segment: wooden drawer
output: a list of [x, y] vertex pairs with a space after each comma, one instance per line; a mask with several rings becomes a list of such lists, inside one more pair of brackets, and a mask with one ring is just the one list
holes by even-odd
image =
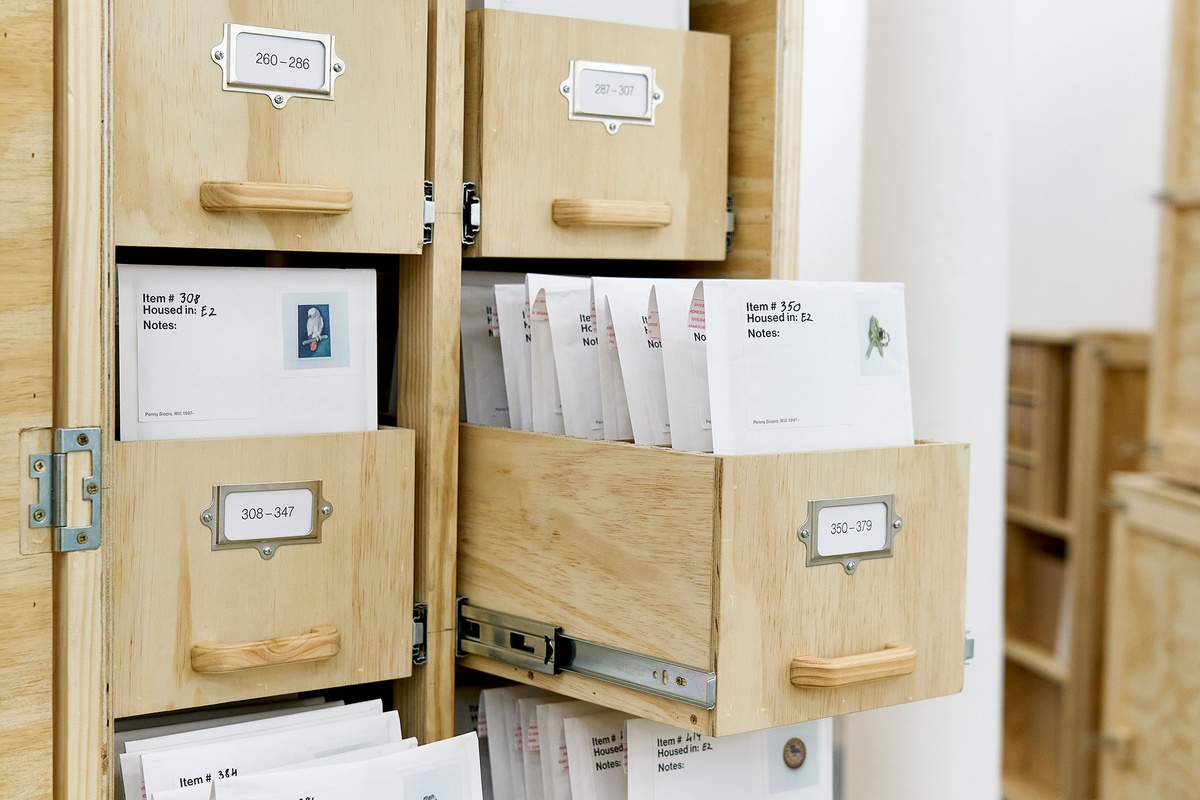
[[[724, 256], [728, 158], [729, 40], [726, 36], [603, 23], [531, 14], [481, 10], [467, 13], [466, 110], [464, 180], [475, 183], [482, 200], [482, 224], [476, 246], [466, 249], [465, 255], [493, 256], [723, 260]], [[603, 113], [584, 119], [569, 119], [570, 112], [592, 112], [598, 88], [628, 92], [638, 107], [649, 92], [654, 125], [637, 124], [624, 117], [618, 127], [597, 120]], [[616, 77], [629, 83], [591, 82], [581, 62], [654, 69], [654, 86], [645, 75]], [[620, 100], [617, 111], [629, 111]]]
[[[112, 497], [114, 642], [112, 673], [116, 717], [407, 676], [411, 673], [414, 433], [408, 430], [386, 429], [373, 432], [289, 437], [115, 443], [111, 481], [120, 490]], [[298, 506], [293, 512], [301, 521], [320, 518], [320, 542], [276, 546], [268, 559], [255, 548], [215, 549], [214, 534], [201, 518], [214, 502], [215, 487], [319, 480], [331, 514]], [[206, 646], [213, 644], [253, 644], [229, 654]], [[271, 518], [275, 502], [260, 503]], [[237, 516], [231, 500], [226, 517]], [[301, 637], [284, 643], [267, 640]]]
[[[221, 2], [214, 0], [150, 4], [116, 0], [113, 25], [114, 185], [115, 241], [119, 245], [318, 251], [417, 253], [422, 249], [427, 9], [423, 4], [382, 0], [323, 3], [312, 0]], [[242, 80], [317, 85], [327, 74], [316, 65], [329, 50], [320, 44], [291, 45], [237, 34], [241, 48], [222, 46], [228, 24], [334, 36], [327, 77], [335, 99], [222, 89], [227, 66]], [[284, 56], [277, 64], [254, 65], [259, 50], [269, 59]], [[272, 100], [277, 96], [286, 100], [280, 108]]]
[[1110, 568], [1104, 682], [1100, 797], [1104, 800], [1161, 800], [1192, 795], [1200, 778], [1200, 512], [1200, 493], [1171, 486], [1146, 475], [1120, 475], [1114, 482], [1120, 510], [1114, 518]]
[[[471, 606], [561, 627], [561, 636], [661, 662], [653, 676], [667, 678], [667, 692], [648, 693], [570, 671], [549, 675], [476, 654], [464, 658], [467, 666], [700, 732], [730, 734], [954, 693], [962, 687], [969, 447], [959, 444], [926, 444], [897, 448], [762, 456], [724, 457], [465, 425], [460, 430], [458, 591]], [[808, 545], [799, 538], [813, 501], [892, 494], [903, 525], [894, 535], [892, 558], [856, 558], [852, 573], [839, 562], [807, 566]], [[680, 676], [713, 673], [712, 709], [671, 697]], [[860, 673], [856, 667], [900, 655], [896, 642], [911, 644], [915, 658], [906, 674]], [[791, 682], [794, 658], [835, 659], [824, 674]], [[858, 680], [843, 686], [815, 685]]]

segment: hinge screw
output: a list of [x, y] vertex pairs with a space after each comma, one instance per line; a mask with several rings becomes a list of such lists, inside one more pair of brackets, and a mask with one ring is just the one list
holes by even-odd
[[76, 540], [79, 545], [86, 545], [88, 541], [88, 534], [82, 532], [77, 535]]
[[206, 511], [202, 515], [202, 521], [206, 524], [212, 523], [214, 517], [211, 512]]
[[33, 513], [33, 520], [39, 523], [43, 522], [46, 518], [46, 512], [42, 509], [36, 509]]
[[902, 527], [902, 521], [900, 518], [896, 518], [892, 523], [892, 527], [897, 530], [900, 530]]
[[90, 440], [87, 434], [78, 434], [77, 441], [80, 446], [87, 446]]
[[320, 511], [323, 516], [327, 517], [331, 515], [332, 509], [330, 505], [326, 504], [320, 507]]
[[334, 72], [339, 74], [343, 71], [344, 67], [343, 63], [338, 62], [334, 63], [332, 68]]
[[214, 56], [215, 60], [219, 61], [223, 60], [224, 56], [224, 52], [220, 50], [214, 52]]
[[44, 471], [46, 467], [46, 461], [38, 459], [34, 463], [34, 467], [35, 471], [40, 472]]
[[89, 483], [86, 488], [87, 493], [90, 495], [96, 495], [99, 491], [99, 486], [95, 483]]

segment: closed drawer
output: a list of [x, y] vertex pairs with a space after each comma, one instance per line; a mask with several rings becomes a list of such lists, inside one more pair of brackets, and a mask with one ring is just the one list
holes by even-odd
[[467, 13], [466, 114], [464, 180], [475, 183], [483, 204], [477, 245], [466, 250], [466, 255], [489, 256], [723, 260], [724, 256], [728, 158], [729, 37], [510, 12], [481, 10]]
[[[114, 635], [113, 670], [115, 714], [125, 716], [408, 676], [411, 672], [411, 620], [413, 565], [414, 432], [408, 430], [386, 429], [372, 432], [288, 437], [115, 443], [112, 483], [123, 490], [112, 498]], [[246, 536], [296, 534], [316, 525], [320, 541], [269, 539], [269, 557], [263, 557], [262, 545], [227, 547], [225, 539], [247, 545]], [[231, 495], [213, 509], [219, 486], [269, 492], [255, 495]], [[297, 484], [320, 481], [308, 500], [295, 494]]]
[[[925, 444], [896, 448], [761, 456], [723, 457], [464, 425], [460, 431], [459, 592], [472, 607], [550, 624], [565, 638], [640, 657], [665, 686], [652, 692], [569, 670], [550, 675], [464, 645], [467, 666], [703, 733], [725, 735], [950, 694], [962, 689], [969, 447], [959, 444]], [[891, 557], [870, 557], [825, 537], [818, 549], [812, 536], [846, 535], [811, 504], [852, 499], [849, 529], [866, 516], [880, 495], [892, 499], [892, 512], [871, 526], [891, 528]], [[841, 558], [809, 564], [809, 546], [816, 555], [842, 552]], [[587, 655], [565, 640], [557, 642], [564, 657]], [[711, 694], [695, 696], [696, 680], [711, 682]], [[804, 524], [813, 510], [822, 515], [816, 528]]]
[[[423, 230], [427, 8], [417, 3], [380, 0], [328, 3], [311, 0], [227, 2], [147, 3], [115, 2], [113, 32], [114, 226], [117, 245], [400, 253], [420, 253]], [[225, 89], [226, 77], [247, 92]], [[318, 96], [292, 96], [297, 90]]]

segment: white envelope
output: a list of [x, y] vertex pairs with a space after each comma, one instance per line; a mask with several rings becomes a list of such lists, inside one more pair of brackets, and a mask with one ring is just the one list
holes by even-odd
[[628, 784], [624, 763], [624, 725], [634, 717], [618, 710], [603, 713], [564, 719], [564, 728], [568, 751], [570, 783], [573, 800], [626, 800]]
[[912, 445], [913, 432], [903, 288], [901, 284], [863, 283], [812, 283], [792, 281], [716, 281], [703, 281], [714, 453], [730, 455]]
[[628, 279], [604, 277], [592, 277], [592, 312], [595, 328], [600, 334], [600, 345], [596, 347], [604, 434], [606, 440], [630, 441], [634, 435], [621, 364], [618, 355], [618, 344], [616, 331], [609, 313], [607, 300], [610, 293], [627, 292], [631, 290], [623, 284], [633, 281], [635, 287], [641, 279]]
[[374, 430], [378, 421], [375, 270], [182, 267], [118, 265], [119, 315], [120, 439], [127, 441], [159, 439], [292, 434]]
[[683, 30], [689, 30], [689, 3], [684, 0], [658, 0], [648, 3], [643, 0], [468, 0], [467, 9], [493, 9], [570, 17], [581, 19]]
[[524, 286], [524, 275], [514, 273], [494, 273], [468, 270], [462, 272], [461, 303], [461, 317], [462, 377], [465, 419], [469, 423], [498, 427], [510, 427], [510, 410], [504, 372], [499, 323], [494, 287], [498, 284], [515, 284]]
[[483, 690], [480, 696], [481, 727], [486, 725], [492, 774], [492, 783], [495, 800], [525, 800], [524, 768], [519, 737], [520, 727], [517, 715], [517, 700], [528, 697], [552, 698], [542, 689], [529, 686], [515, 685]]
[[522, 754], [526, 795], [526, 800], [547, 800], [543, 778], [543, 767], [542, 740], [539, 724], [539, 709], [553, 704], [566, 703], [568, 698], [556, 696], [551, 698], [522, 698], [517, 703], [519, 720], [521, 728]]
[[569, 758], [566, 742], [564, 719], [597, 714], [607, 710], [603, 707], [584, 701], [569, 700], [564, 702], [546, 703], [538, 706], [536, 710], [540, 744], [543, 793], [546, 800], [571, 800], [572, 796], [570, 783]]
[[650, 294], [656, 282], [646, 279], [626, 279], [609, 287], [606, 293], [604, 320], [613, 327], [620, 374], [623, 382], [634, 442], [646, 445], [669, 445], [671, 441], [668, 415], [661, 363], [661, 337], [651, 337], [649, 314]]
[[511, 428], [521, 430], [533, 430], [532, 418], [531, 329], [525, 284], [518, 285], [498, 284], [494, 289], [506, 391]]
[[125, 800], [141, 800], [145, 795], [141, 756], [145, 753], [184, 747], [206, 742], [224, 741], [256, 735], [266, 731], [302, 727], [339, 719], [375, 716], [382, 714], [382, 702], [377, 699], [348, 705], [339, 703], [284, 716], [267, 716], [244, 721], [221, 724], [216, 722], [205, 728], [188, 728], [178, 731], [165, 731], [154, 737], [127, 740], [124, 751], [119, 757]]
[[470, 733], [419, 747], [355, 762], [317, 766], [297, 765], [291, 769], [231, 779], [214, 785], [214, 800], [294, 800], [299, 797], [315, 800], [403, 800], [410, 797], [419, 800], [432, 796], [446, 800], [482, 800], [476, 734]]
[[493, 797], [489, 749], [485, 722], [482, 717], [481, 688], [469, 686], [460, 686], [455, 688], [454, 734], [459, 735], [470, 732], [476, 732], [478, 739], [478, 747], [483, 796], [489, 800]]
[[629, 800], [692, 800], [699, 797], [734, 798], [741, 800], [832, 800], [832, 719], [809, 722], [730, 736], [710, 737], [646, 720], [631, 720], [627, 726]]
[[532, 347], [531, 352], [532, 402], [535, 430], [544, 433], [561, 433], [582, 438], [603, 439], [604, 429], [596, 351], [599, 341], [591, 318], [591, 279], [530, 273], [527, 277], [527, 290], [531, 309]]
[[297, 728], [284, 728], [246, 737], [201, 743], [192, 746], [141, 753], [141, 762], [146, 795], [179, 788], [195, 790], [186, 797], [205, 798], [213, 782], [264, 771], [275, 767], [303, 762], [346, 751], [402, 741], [397, 713], [393, 711], [375, 716], [343, 719]]
[[693, 349], [704, 344], [703, 316], [698, 318], [699, 329], [689, 325], [690, 314], [698, 281], [680, 279], [676, 280], [656, 280], [650, 296], [647, 316], [651, 330], [657, 332], [661, 342], [663, 377], [673, 449], [704, 452], [711, 451], [711, 426], [706, 428], [701, 413], [701, 404], [707, 397], [707, 379], [703, 380], [703, 391], [699, 390]]

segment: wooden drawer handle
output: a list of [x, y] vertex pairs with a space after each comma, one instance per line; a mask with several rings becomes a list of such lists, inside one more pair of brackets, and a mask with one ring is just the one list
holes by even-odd
[[833, 658], [823, 658], [804, 656], [793, 659], [790, 666], [790, 683], [799, 688], [838, 688], [850, 685], [911, 674], [916, 667], [916, 652], [914, 647], [906, 642], [896, 641], [885, 644], [883, 650], [862, 654]]
[[672, 221], [672, 209], [670, 204], [661, 202], [610, 200], [555, 199], [552, 204], [552, 219], [555, 224], [563, 227], [584, 226], [632, 227], [641, 228], [660, 228], [669, 226]]
[[319, 214], [334, 215], [346, 214], [351, 210], [353, 195], [348, 187], [336, 185], [317, 185], [251, 182], [209, 182], [201, 183], [199, 195], [201, 207], [210, 212], [240, 211]]
[[198, 644], [192, 647], [190, 656], [192, 671], [206, 674], [225, 673], [276, 665], [291, 664], [332, 658], [340, 652], [340, 632], [332, 626], [315, 626], [309, 632], [301, 635], [234, 644], [216, 643]]

